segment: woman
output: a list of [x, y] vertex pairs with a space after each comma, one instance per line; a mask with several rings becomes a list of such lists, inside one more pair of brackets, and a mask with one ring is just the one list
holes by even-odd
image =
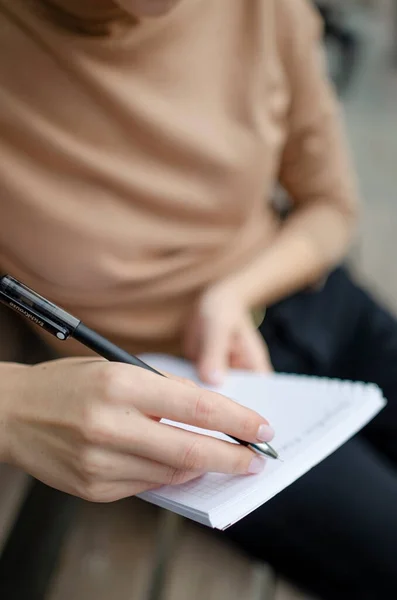
[[[131, 352], [158, 351], [182, 354], [194, 361], [203, 380], [218, 383], [230, 366], [261, 371], [272, 369], [376, 381], [389, 399], [389, 407], [363, 433], [279, 496], [229, 530], [227, 535], [250, 553], [258, 555], [323, 598], [378, 598], [381, 591], [396, 595], [397, 526], [393, 511], [397, 497], [396, 401], [397, 323], [339, 270], [332, 273], [321, 291], [307, 293], [342, 261], [354, 231], [358, 200], [336, 107], [318, 48], [320, 22], [305, 0], [11, 0], [0, 0], [1, 27], [0, 94], [1, 269], [18, 277]], [[221, 429], [247, 439], [273, 437], [267, 422], [215, 395], [202, 394], [182, 382], [161, 380], [127, 367], [78, 358], [64, 359], [32, 367], [2, 364], [1, 412], [4, 429], [2, 456], [53, 486], [96, 501], [110, 501], [167, 481], [178, 483], [207, 470], [246, 473], [263, 468], [244, 449], [173, 434], [148, 417], [168, 416]], [[293, 199], [293, 211], [282, 225], [269, 203], [277, 180]], [[256, 330], [251, 311], [264, 306], [270, 307], [259, 334]], [[82, 348], [68, 345], [68, 354], [81, 357]], [[170, 449], [160, 457], [158, 447]]]

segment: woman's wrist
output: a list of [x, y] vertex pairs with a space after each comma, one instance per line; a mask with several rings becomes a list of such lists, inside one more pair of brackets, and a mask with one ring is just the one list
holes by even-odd
[[12, 363], [0, 363], [0, 463], [7, 463], [12, 462], [11, 457], [11, 450], [9, 442], [9, 423], [11, 412], [11, 407], [13, 403], [17, 402], [19, 384], [24, 371], [27, 367], [23, 365]]
[[241, 311], [249, 313], [262, 308], [263, 304], [262, 302], [256, 303], [254, 299], [255, 295], [251, 293], [252, 287], [257, 287], [258, 283], [256, 281], [256, 286], [252, 286], [244, 271], [236, 273], [221, 281], [215, 284], [211, 288], [207, 290], [206, 297], [213, 298], [219, 297], [225, 302], [230, 303], [240, 308]]
[[237, 307], [240, 312], [251, 316], [254, 324], [257, 329], [263, 321], [266, 313], [266, 307], [264, 304], [256, 305], [250, 303], [249, 299], [244, 293], [244, 285], [239, 283], [238, 276], [234, 279], [226, 280], [220, 282], [209, 288], [203, 296], [201, 305], [205, 313], [205, 303], [213, 304], [213, 298], [217, 299], [220, 306], [220, 311], [224, 312], [232, 304]]
[[238, 272], [231, 275], [218, 284], [215, 284], [215, 289], [221, 289], [223, 295], [227, 295], [240, 305], [251, 311], [266, 306], [270, 306], [290, 295], [314, 284], [327, 273], [330, 266], [327, 261], [323, 260], [310, 237], [286, 231], [275, 242], [252, 262]]

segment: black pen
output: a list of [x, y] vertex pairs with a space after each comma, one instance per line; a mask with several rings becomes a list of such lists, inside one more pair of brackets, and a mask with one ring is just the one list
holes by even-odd
[[[135, 356], [128, 353], [86, 326], [82, 322], [59, 307], [52, 303], [9, 275], [0, 277], [0, 301], [12, 309], [61, 340], [74, 339], [109, 361], [114, 362], [126, 363], [152, 372], [165, 378], [165, 376]], [[279, 458], [277, 452], [267, 443], [261, 443], [253, 444], [228, 435], [232, 439], [240, 444], [249, 448], [259, 454], [275, 459]]]

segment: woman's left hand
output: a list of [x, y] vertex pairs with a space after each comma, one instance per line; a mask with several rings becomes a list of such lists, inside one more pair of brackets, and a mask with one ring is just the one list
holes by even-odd
[[249, 308], [245, 306], [236, 293], [227, 286], [218, 285], [203, 294], [199, 301], [191, 318], [187, 324], [184, 342], [184, 351], [187, 358], [196, 364], [199, 376], [204, 382], [215, 385], [221, 384], [228, 368], [233, 368], [258, 372], [268, 372], [272, 370], [271, 362], [266, 344], [256, 328]]

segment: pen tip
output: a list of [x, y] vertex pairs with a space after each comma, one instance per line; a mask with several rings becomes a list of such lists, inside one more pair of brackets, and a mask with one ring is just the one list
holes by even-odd
[[274, 459], [279, 459], [279, 456], [275, 449], [269, 444], [266, 444], [266, 454]]
[[280, 458], [278, 454], [269, 444], [265, 443], [261, 443], [259, 444], [255, 444], [250, 446], [254, 451], [258, 452], [258, 453], [276, 460]]

